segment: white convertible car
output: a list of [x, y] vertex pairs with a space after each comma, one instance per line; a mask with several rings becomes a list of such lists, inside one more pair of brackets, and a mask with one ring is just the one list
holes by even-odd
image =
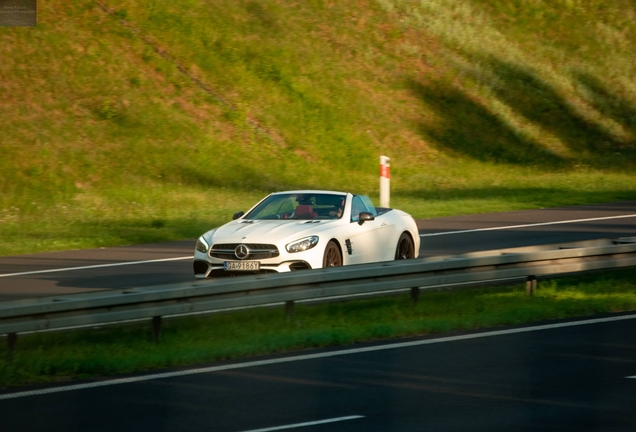
[[417, 258], [419, 251], [420, 239], [416, 223], [410, 215], [402, 211], [388, 208], [376, 208], [367, 196], [341, 192], [305, 190], [273, 193], [259, 202], [246, 213], [239, 212], [234, 215], [233, 221], [205, 233], [196, 242], [193, 265], [195, 276], [201, 278], [255, 273], [282, 272], [403, 259]]

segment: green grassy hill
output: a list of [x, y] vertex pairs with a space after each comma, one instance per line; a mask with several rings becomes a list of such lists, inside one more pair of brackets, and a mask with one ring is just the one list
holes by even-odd
[[636, 199], [636, 40], [636, 6], [629, 0], [558, 0], [547, 2], [488, 0], [305, 0], [129, 1], [48, 0], [39, 2], [37, 28], [0, 26], [0, 255], [190, 238], [225, 220], [270, 191], [291, 188], [344, 189], [377, 196], [379, 155], [392, 157], [392, 205], [423, 217], [628, 199]]

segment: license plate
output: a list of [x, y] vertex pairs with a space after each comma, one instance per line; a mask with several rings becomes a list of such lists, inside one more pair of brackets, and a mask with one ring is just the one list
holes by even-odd
[[229, 271], [256, 271], [260, 270], [260, 261], [225, 261], [224, 264], [224, 270]]

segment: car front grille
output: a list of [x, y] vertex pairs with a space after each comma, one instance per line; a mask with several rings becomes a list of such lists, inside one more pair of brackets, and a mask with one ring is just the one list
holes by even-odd
[[[275, 244], [257, 244], [243, 243], [249, 250], [249, 255], [243, 259], [255, 260], [273, 258], [279, 256], [279, 251]], [[235, 250], [240, 244], [236, 243], [234, 244], [214, 244], [210, 250], [210, 256], [214, 258], [229, 260], [236, 260], [238, 259], [235, 254]]]

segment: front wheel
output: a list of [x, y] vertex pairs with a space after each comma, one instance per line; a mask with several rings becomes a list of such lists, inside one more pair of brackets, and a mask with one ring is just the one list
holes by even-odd
[[329, 241], [325, 249], [323, 260], [323, 268], [334, 267], [342, 266], [342, 257], [338, 245], [333, 241]]
[[415, 257], [413, 241], [409, 235], [405, 232], [400, 237], [398, 241], [396, 251], [395, 258], [396, 260], [411, 259]]

